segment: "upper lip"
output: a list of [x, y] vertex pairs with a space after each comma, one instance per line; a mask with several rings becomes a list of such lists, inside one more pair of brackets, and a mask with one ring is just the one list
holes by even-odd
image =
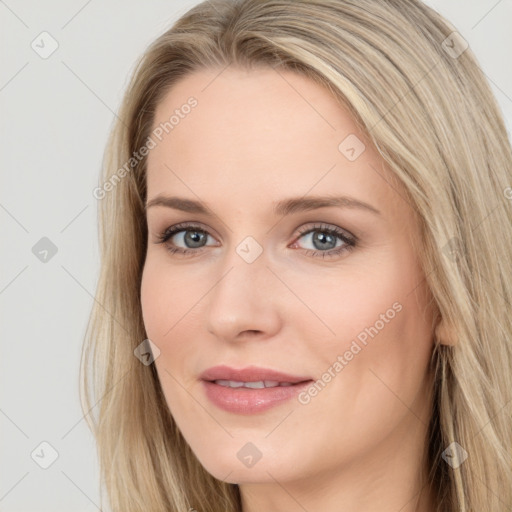
[[220, 365], [206, 369], [200, 376], [200, 378], [207, 381], [226, 380], [245, 382], [272, 381], [290, 383], [297, 383], [312, 380], [308, 377], [296, 376], [266, 368], [251, 366], [240, 369], [231, 368], [225, 365]]

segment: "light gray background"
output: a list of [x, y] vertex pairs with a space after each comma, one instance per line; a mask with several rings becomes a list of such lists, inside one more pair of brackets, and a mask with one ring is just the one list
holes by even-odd
[[[148, 44], [197, 1], [193, 0], [123, 2], [119, 0], [83, 0], [63, 1], [9, 0], [0, 2], [2, 65], [0, 69], [0, 101], [1, 157], [0, 212], [2, 243], [0, 267], [0, 307], [2, 328], [0, 370], [0, 512], [93, 511], [99, 510], [98, 471], [94, 442], [82, 416], [78, 395], [78, 368], [83, 337], [98, 274], [97, 203], [91, 192], [97, 184], [101, 159], [108, 133], [136, 59]], [[512, 48], [512, 0], [431, 0], [427, 2], [448, 18], [458, 29], [477, 56], [501, 106], [510, 132], [512, 128], [512, 70], [510, 52]], [[45, 30], [58, 42], [58, 49], [45, 60], [30, 45]], [[34, 247], [45, 236], [56, 246], [57, 252], [43, 263], [33, 252]], [[51, 461], [51, 450], [41, 443], [47, 441], [59, 455], [49, 469], [42, 469], [31, 457], [42, 463]]]

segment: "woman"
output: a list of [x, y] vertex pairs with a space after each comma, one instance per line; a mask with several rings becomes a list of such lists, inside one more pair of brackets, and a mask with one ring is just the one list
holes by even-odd
[[441, 16], [418, 1], [331, 0], [211, 1], [195, 6], [151, 45], [136, 68], [110, 141], [99, 188], [102, 267], [84, 351], [84, 362], [92, 365], [95, 386], [90, 390], [85, 364], [82, 373], [86, 411], [99, 399], [98, 416], [89, 423], [97, 438], [102, 474], [113, 511], [206, 511], [315, 510], [431, 512], [506, 511], [512, 506], [511, 437], [512, 418], [511, 225], [512, 152], [500, 111], [467, 43]]

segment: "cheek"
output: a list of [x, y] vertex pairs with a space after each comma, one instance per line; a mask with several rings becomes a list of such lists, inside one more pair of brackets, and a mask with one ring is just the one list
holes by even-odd
[[186, 313], [197, 300], [186, 299], [194, 293], [181, 283], [180, 274], [166, 267], [165, 263], [158, 261], [158, 258], [149, 256], [144, 267], [141, 282], [141, 307], [144, 324], [147, 336], [160, 350], [160, 354], [154, 362], [166, 402], [174, 417], [181, 417], [179, 404], [189, 404], [186, 394], [177, 383], [176, 378], [181, 383], [185, 384], [180, 373], [178, 376], [177, 368], [183, 370], [183, 361], [187, 360], [186, 350], [190, 350], [190, 343], [177, 343], [176, 339], [180, 338], [181, 330], [187, 323], [190, 313], [185, 317]]
[[[340, 453], [348, 460], [375, 448], [395, 430], [406, 436], [407, 426], [417, 428], [428, 423], [430, 412], [428, 401], [428, 364], [432, 348], [431, 334], [413, 295], [398, 294], [400, 304], [391, 303], [386, 293], [368, 295], [363, 307], [354, 306], [348, 300], [344, 304], [346, 309], [330, 320], [339, 334], [334, 341], [310, 346], [306, 358], [317, 363], [317, 382], [307, 390], [308, 394], [304, 395], [296, 417], [303, 436], [308, 435], [308, 422], [313, 418], [325, 418], [321, 426], [315, 422], [314, 435], [322, 439], [331, 439], [332, 453], [324, 455], [324, 463], [336, 465], [339, 461]], [[314, 458], [319, 446], [313, 446], [306, 456]], [[380, 314], [385, 314], [384, 320], [380, 319]]]
[[[190, 272], [171, 267], [156, 253], [147, 259], [143, 271], [141, 283], [141, 307], [144, 324], [147, 336], [160, 349], [160, 355], [154, 362], [161, 381], [164, 393], [167, 399], [172, 398], [176, 401], [181, 389], [180, 385], [188, 388], [195, 379], [197, 371], [193, 362], [203, 350], [201, 341], [206, 338], [200, 327], [204, 325], [204, 319], [201, 312], [202, 298], [211, 285]], [[186, 394], [182, 398], [187, 399]]]
[[141, 306], [143, 319], [146, 333], [152, 341], [160, 339], [161, 334], [164, 330], [163, 320], [166, 314], [166, 305], [167, 299], [164, 293], [164, 289], [161, 283], [158, 279], [158, 269], [153, 265], [146, 263], [142, 274], [141, 287]]
[[402, 330], [419, 333], [431, 330], [431, 319], [428, 313], [428, 296], [420, 285], [423, 279], [421, 271], [416, 264], [412, 254], [402, 253], [395, 246], [375, 257], [363, 257], [342, 263], [336, 268], [325, 268], [313, 274], [288, 269], [282, 272], [285, 281], [293, 284], [293, 291], [301, 300], [290, 300], [289, 311], [293, 314], [294, 322], [301, 322], [303, 328], [309, 327], [306, 332], [315, 333], [316, 347], [329, 352], [348, 349], [352, 340], [356, 338], [363, 344], [373, 338], [372, 334], [382, 338], [386, 332], [399, 339]]
[[159, 255], [148, 255], [143, 271], [141, 283], [141, 308], [147, 335], [151, 339], [163, 341], [172, 339], [173, 331], [179, 327], [179, 323], [187, 320], [192, 311], [187, 316], [187, 311], [189, 311], [201, 296], [196, 280], [174, 268], [169, 268]]
[[[307, 332], [306, 324], [312, 324], [323, 335], [308, 337], [308, 360], [316, 362], [316, 375], [329, 383], [324, 397], [328, 400], [343, 400], [348, 409], [365, 416], [365, 407], [378, 408], [384, 404], [402, 406], [395, 395], [399, 395], [404, 402], [411, 403], [424, 386], [433, 345], [431, 309], [429, 305], [430, 295], [412, 253], [406, 247], [383, 255], [377, 260], [349, 269], [341, 275], [331, 276], [326, 273], [315, 278], [313, 289], [311, 278], [300, 276], [295, 281], [295, 290], [318, 316], [318, 320], [309, 314], [309, 321], [303, 320], [303, 332]], [[329, 371], [336, 376], [330, 379]]]
[[[346, 434], [357, 438], [356, 432], [367, 429], [375, 437], [396, 425], [400, 418], [409, 413], [409, 406], [418, 417], [427, 418], [428, 366], [433, 347], [432, 324], [428, 290], [422, 283], [421, 273], [412, 263], [409, 267], [391, 260], [387, 264], [368, 268], [368, 272], [345, 279], [344, 293], [332, 291], [334, 305], [329, 301], [325, 301], [324, 318], [336, 333], [332, 340], [322, 344], [323, 380], [329, 380], [328, 369], [336, 375], [319, 393], [314, 406], [319, 414], [331, 403], [340, 405], [333, 409], [333, 424], [342, 423]], [[311, 346], [311, 357], [318, 353], [318, 344], [315, 351]]]

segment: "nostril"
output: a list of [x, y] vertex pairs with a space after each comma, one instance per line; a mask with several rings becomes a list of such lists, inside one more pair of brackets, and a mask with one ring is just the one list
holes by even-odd
[[256, 335], [260, 333], [262, 331], [256, 330], [248, 330], [244, 331], [244, 334], [251, 335]]

